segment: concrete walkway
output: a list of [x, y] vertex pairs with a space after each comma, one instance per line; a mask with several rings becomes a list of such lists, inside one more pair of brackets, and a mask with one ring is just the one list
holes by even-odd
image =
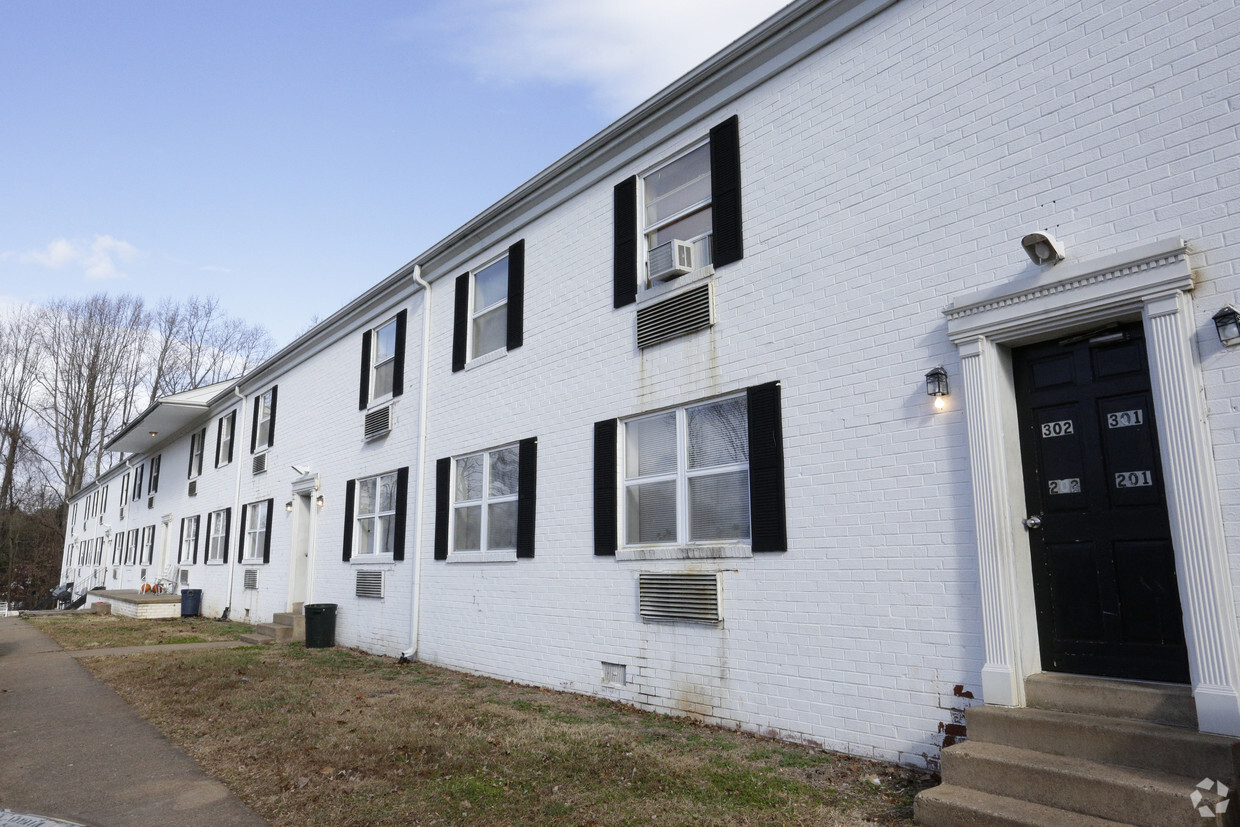
[[108, 688], [90, 675], [74, 657], [93, 657], [120, 650], [82, 650], [70, 654], [33, 626], [15, 617], [0, 618], [0, 807], [75, 821], [95, 827], [169, 827], [214, 825], [261, 826], [262, 820]]

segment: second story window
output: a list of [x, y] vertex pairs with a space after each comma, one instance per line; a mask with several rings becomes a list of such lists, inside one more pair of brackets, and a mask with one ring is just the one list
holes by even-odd
[[508, 248], [504, 254], [472, 272], [458, 277], [456, 284], [452, 366], [454, 371], [462, 370], [468, 362], [493, 354], [515, 349], [523, 344], [523, 318], [525, 247], [524, 240], [519, 240]]
[[131, 500], [137, 500], [141, 498], [142, 494], [143, 475], [145, 466], [139, 465], [134, 471], [134, 481]]
[[217, 439], [215, 459], [215, 467], [222, 467], [231, 463], [233, 458], [233, 446], [236, 427], [236, 419], [237, 413], [235, 410], [220, 418], [217, 423]]
[[205, 427], [191, 435], [188, 475], [188, 479], [194, 479], [201, 475], [202, 471], [203, 456], [206, 430]]
[[[150, 475], [148, 485], [148, 496], [156, 494], [158, 490], [162, 454], [153, 458], [150, 462]], [[105, 509], [106, 507], [106, 488], [104, 497]]]
[[361, 372], [359, 394], [359, 410], [366, 410], [372, 403], [380, 403], [403, 394], [405, 341], [408, 311], [403, 309], [394, 317], [362, 334]]
[[251, 444], [251, 452], [255, 453], [273, 445], [276, 416], [277, 386], [272, 388], [256, 397], [254, 401], [254, 413]]

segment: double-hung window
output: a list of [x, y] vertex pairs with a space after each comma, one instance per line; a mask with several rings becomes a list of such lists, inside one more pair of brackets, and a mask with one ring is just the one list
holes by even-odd
[[408, 466], [390, 472], [349, 481], [346, 486], [343, 561], [354, 559], [360, 562], [379, 559], [403, 560], [404, 554], [408, 492]]
[[274, 432], [276, 416], [277, 388], [276, 386], [255, 397], [251, 441], [251, 453], [256, 453], [272, 446], [274, 441]]
[[205, 427], [191, 435], [190, 452], [188, 472], [188, 478], [192, 480], [200, 476], [202, 471], [204, 449], [206, 429]]
[[453, 350], [453, 371], [461, 370], [470, 362], [489, 355], [515, 349], [523, 344], [523, 317], [525, 250], [524, 240], [520, 240], [509, 247], [503, 254], [471, 272], [458, 277], [456, 283]]
[[122, 563], [124, 548], [125, 532], [116, 532], [112, 538], [112, 546], [111, 565], [118, 566]]
[[[739, 120], [734, 116], [711, 129], [708, 140], [664, 161], [641, 175], [625, 179], [614, 187], [613, 306], [617, 308], [636, 302], [639, 281], [649, 286], [651, 277], [668, 278], [687, 270], [693, 272], [711, 263], [717, 268], [743, 259], [739, 135]], [[670, 264], [684, 265], [675, 249], [674, 241], [686, 242], [692, 249], [692, 261], [684, 269], [670, 270]], [[645, 278], [639, 280], [639, 268], [648, 268]]]
[[403, 394], [404, 374], [404, 353], [408, 311], [402, 309], [396, 316], [377, 326], [364, 332], [362, 338], [361, 373], [359, 388], [359, 410], [365, 410], [373, 404], [380, 404]]
[[[148, 496], [152, 496], [158, 492], [159, 480], [162, 457], [162, 455], [158, 455], [150, 461], [150, 475], [148, 483]], [[105, 490], [104, 503], [106, 509], [106, 492]]]
[[231, 509], [225, 508], [210, 513], [208, 517], [208, 545], [206, 559], [207, 564], [222, 563], [227, 563], [228, 557], [229, 533]]
[[138, 465], [134, 471], [134, 480], [131, 499], [135, 501], [142, 497], [142, 489], [144, 469], [145, 465]]
[[155, 534], [155, 525], [142, 528], [142, 543], [138, 561], [139, 565], [150, 565], [153, 561], [153, 557]]
[[138, 554], [138, 539], [139, 531], [137, 528], [129, 530], [127, 539], [124, 559], [125, 565], [132, 565], [136, 562]]
[[595, 555], [615, 555], [618, 549], [635, 558], [660, 557], [728, 557], [787, 550], [780, 387], [777, 381], [748, 388], [746, 392], [620, 420], [606, 420], [595, 424], [595, 468], [594, 491]]
[[200, 524], [200, 517], [196, 515], [190, 517], [182, 518], [180, 532], [180, 544], [178, 556], [178, 564], [182, 566], [193, 565], [197, 563], [198, 555]]
[[533, 557], [536, 484], [537, 438], [529, 438], [518, 443], [478, 452], [440, 460], [437, 465], [437, 490], [435, 548], [435, 559], [483, 560], [500, 560]]
[[241, 563], [268, 563], [270, 559], [271, 524], [273, 500], [269, 499], [248, 504], [242, 508], [240, 529]]
[[235, 410], [217, 420], [217, 438], [215, 458], [215, 467], [219, 468], [231, 463], [233, 458], [233, 444], [235, 432], [237, 412]]

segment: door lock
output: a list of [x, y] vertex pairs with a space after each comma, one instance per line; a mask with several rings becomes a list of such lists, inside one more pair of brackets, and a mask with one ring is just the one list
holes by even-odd
[[1042, 522], [1041, 515], [1032, 515], [1022, 520], [1022, 523], [1025, 528], [1030, 531], [1040, 529]]

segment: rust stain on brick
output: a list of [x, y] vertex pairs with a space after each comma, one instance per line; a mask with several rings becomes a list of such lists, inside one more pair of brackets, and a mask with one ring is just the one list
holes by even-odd
[[954, 696], [963, 698], [972, 699], [975, 697], [971, 691], [966, 691], [963, 685], [955, 685], [953, 691]]

